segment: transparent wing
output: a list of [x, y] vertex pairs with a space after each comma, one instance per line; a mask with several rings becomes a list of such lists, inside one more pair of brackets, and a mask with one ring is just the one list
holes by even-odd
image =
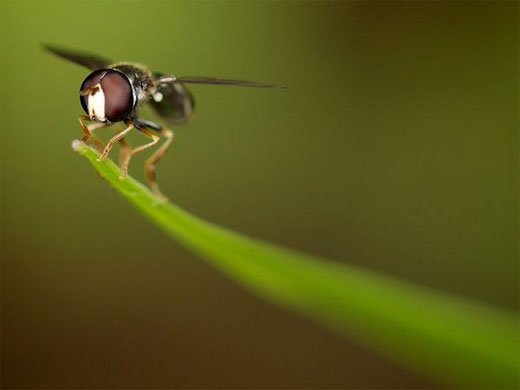
[[[193, 97], [186, 87], [182, 83], [176, 82], [162, 82], [157, 85], [156, 91], [149, 101], [150, 106], [169, 124], [173, 126], [177, 126], [185, 124], [192, 114], [195, 107], [195, 103]], [[160, 79], [162, 75], [156, 74], [156, 78]]]
[[281, 88], [283, 89], [287, 88], [286, 86], [259, 82], [253, 81], [241, 80], [225, 79], [209, 77], [197, 76], [185, 76], [176, 78], [172, 76], [165, 76], [160, 80], [166, 82], [180, 82], [186, 84], [194, 84], [217, 85], [240, 86], [245, 87], [268, 88]]
[[78, 51], [65, 49], [50, 45], [43, 45], [46, 50], [58, 56], [75, 63], [86, 67], [93, 70], [109, 67], [107, 66], [113, 62], [105, 58], [90, 54], [84, 53]]

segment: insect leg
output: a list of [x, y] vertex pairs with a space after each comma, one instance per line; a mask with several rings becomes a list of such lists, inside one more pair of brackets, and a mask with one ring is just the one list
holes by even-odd
[[174, 139], [174, 133], [167, 129], [162, 128], [159, 133], [166, 138], [166, 140], [153, 155], [148, 158], [145, 163], [145, 174], [148, 182], [151, 188], [157, 195], [165, 200], [167, 199], [160, 190], [156, 180], [155, 165], [167, 151]]
[[134, 121], [135, 126], [144, 133], [157, 137], [157, 141], [155, 143], [158, 141], [158, 134], [166, 138], [166, 141], [160, 146], [158, 150], [147, 159], [145, 163], [145, 175], [149, 185], [153, 192], [164, 201], [168, 200], [161, 192], [157, 183], [155, 171], [155, 165], [165, 153], [171, 144], [174, 138], [174, 133], [153, 122], [138, 119]]
[[113, 137], [109, 140], [101, 155], [98, 159], [97, 161], [100, 162], [106, 159], [114, 144], [124, 137], [125, 135], [135, 128], [133, 124], [131, 123], [130, 123], [127, 128], [118, 133]]
[[126, 178], [128, 173], [128, 167], [131, 157], [135, 154], [151, 147], [159, 141], [160, 137], [147, 128], [138, 128], [143, 134], [152, 139], [152, 141], [148, 143], [144, 144], [133, 149], [122, 158], [120, 162], [121, 175], [120, 178], [122, 180]]
[[78, 119], [84, 134], [82, 141], [86, 143], [92, 138], [95, 143], [98, 150], [101, 151], [105, 148], [104, 144], [93, 134], [93, 131], [107, 126], [107, 124], [100, 122], [93, 123], [89, 126], [84, 122], [91, 119], [86, 115], [81, 115]]
[[119, 140], [120, 147], [119, 162], [119, 166], [121, 167], [123, 162], [128, 158], [129, 160], [129, 156], [131, 152], [131, 147], [124, 137], [120, 139]]

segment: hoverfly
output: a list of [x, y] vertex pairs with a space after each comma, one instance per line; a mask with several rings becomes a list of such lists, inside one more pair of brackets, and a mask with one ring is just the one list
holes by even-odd
[[[143, 65], [125, 62], [116, 63], [98, 56], [48, 45], [43, 45], [48, 51], [65, 59], [86, 67], [92, 71], [82, 82], [79, 92], [80, 102], [85, 114], [79, 116], [79, 122], [84, 134], [82, 139], [85, 143], [92, 139], [101, 153], [99, 161], [106, 159], [115, 143], [120, 143], [120, 153], [119, 166], [121, 171], [120, 180], [127, 178], [129, 162], [132, 156], [157, 144], [162, 136], [166, 141], [145, 161], [145, 175], [150, 187], [161, 199], [166, 200], [156, 181], [155, 166], [168, 149], [175, 138], [171, 130], [151, 121], [138, 118], [139, 106], [146, 101], [168, 125], [175, 126], [185, 124], [192, 114], [195, 106], [193, 97], [184, 84], [230, 85], [235, 86], [269, 88], [287, 88], [281, 85], [268, 84], [251, 81], [223, 79], [208, 77], [178, 77], [168, 74], [153, 72]], [[122, 121], [127, 126], [122, 130], [116, 130], [116, 134], [104, 145], [92, 132]], [[135, 129], [150, 139], [148, 143], [132, 148], [124, 137]]]

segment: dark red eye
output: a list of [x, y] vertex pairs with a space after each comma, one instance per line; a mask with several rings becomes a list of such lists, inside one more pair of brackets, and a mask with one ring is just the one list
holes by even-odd
[[133, 111], [135, 104], [135, 95], [130, 81], [127, 76], [120, 72], [112, 69], [103, 69], [92, 72], [83, 82], [80, 89], [80, 99], [82, 107], [92, 120], [116, 122], [126, 119]]

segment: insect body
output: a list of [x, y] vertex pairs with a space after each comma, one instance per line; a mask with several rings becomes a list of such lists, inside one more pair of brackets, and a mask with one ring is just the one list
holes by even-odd
[[[47, 50], [61, 57], [93, 70], [82, 83], [79, 92], [81, 105], [85, 113], [78, 118], [84, 134], [83, 141], [87, 142], [92, 139], [101, 153], [99, 161], [106, 159], [115, 143], [119, 143], [121, 148], [119, 163], [122, 181], [127, 177], [130, 159], [135, 154], [156, 145], [163, 136], [166, 140], [145, 162], [145, 175], [152, 190], [162, 199], [166, 199], [160, 190], [155, 177], [155, 165], [168, 149], [174, 138], [174, 132], [158, 124], [138, 117], [139, 106], [144, 102], [148, 102], [157, 113], [171, 126], [183, 125], [190, 117], [194, 108], [194, 99], [184, 84], [204, 84], [272, 88], [286, 88], [281, 86], [241, 80], [232, 80], [207, 77], [177, 77], [160, 73], [154, 73], [142, 65], [130, 63], [113, 63], [109, 60], [95, 56], [46, 45]], [[127, 126], [119, 131], [104, 145], [92, 132], [122, 121]], [[149, 142], [132, 149], [124, 137], [133, 130], [137, 130], [149, 138]]]

